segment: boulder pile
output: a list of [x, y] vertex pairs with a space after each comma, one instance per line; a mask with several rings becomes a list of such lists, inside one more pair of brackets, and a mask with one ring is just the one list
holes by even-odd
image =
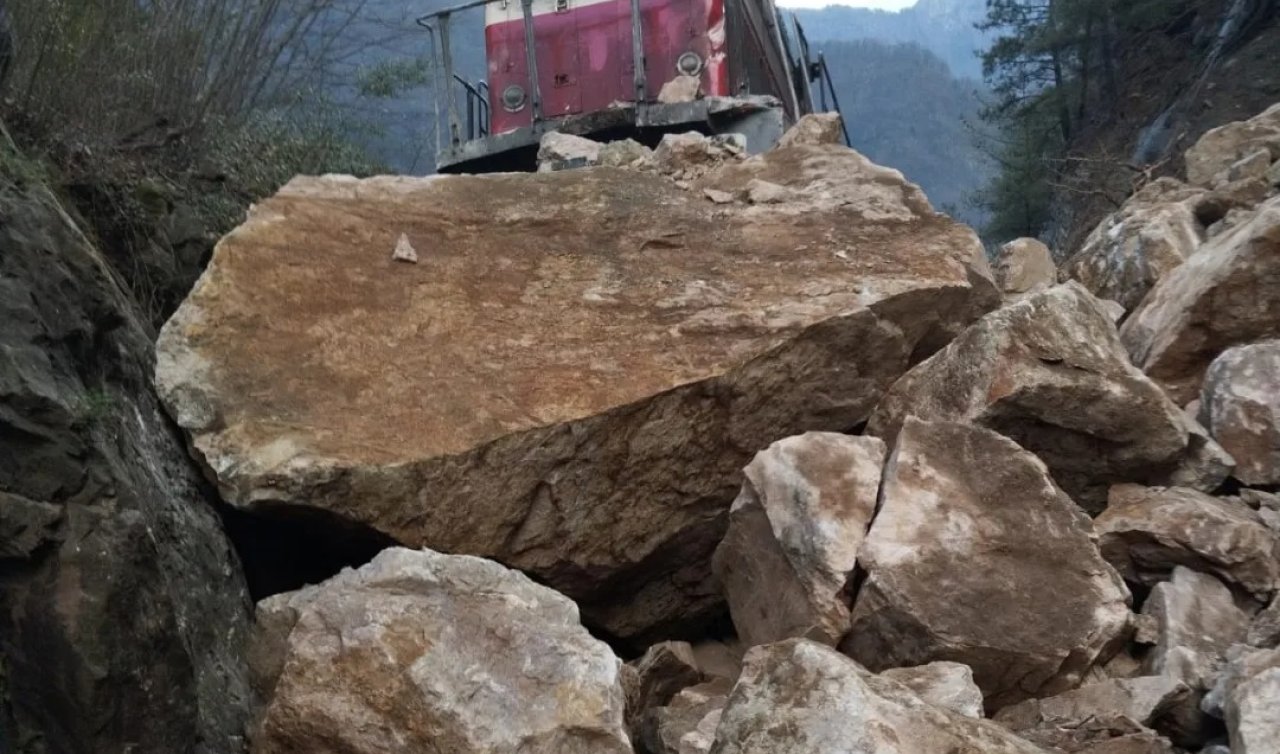
[[[250, 751], [717, 754], [834, 754], [1274, 752], [1280, 737], [1280, 198], [1271, 184], [1279, 107], [1252, 124], [1208, 136], [1187, 159], [1197, 185], [1153, 184], [1099, 230], [1057, 281], [1045, 248], [1025, 240], [1002, 249], [993, 275], [972, 232], [935, 212], [915, 185], [831, 141], [833, 122], [807, 122], [773, 151], [747, 158], [724, 141], [683, 134], [652, 153], [634, 144], [621, 168], [602, 149], [548, 136], [546, 154], [586, 153], [593, 166], [519, 175], [295, 180], [221, 243], [208, 272], [160, 337], [157, 375], [163, 399], [228, 504], [251, 514], [315, 516], [398, 543], [362, 566], [259, 602], [250, 659], [258, 702]], [[416, 265], [394, 264], [390, 254], [401, 234], [418, 250]]]

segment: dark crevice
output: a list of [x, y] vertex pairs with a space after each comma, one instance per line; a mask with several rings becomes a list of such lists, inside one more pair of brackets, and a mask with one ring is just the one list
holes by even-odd
[[347, 567], [356, 568], [367, 563], [383, 550], [398, 545], [394, 538], [326, 511], [299, 506], [279, 505], [250, 512], [222, 505], [220, 512], [228, 535], [240, 559], [250, 594], [255, 602], [267, 597], [325, 581]]

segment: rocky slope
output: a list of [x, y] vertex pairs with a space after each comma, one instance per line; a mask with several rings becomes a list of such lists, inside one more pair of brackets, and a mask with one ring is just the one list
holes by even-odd
[[71, 752], [240, 752], [250, 697], [244, 651], [251, 608], [237, 559], [214, 511], [214, 501], [151, 390], [152, 344], [140, 307], [116, 281], [107, 262], [50, 194], [38, 186], [18, 184], [0, 175], [0, 751], [24, 754]]
[[[0, 403], [11, 467], [1, 463], [6, 680], [12, 751], [150, 751], [746, 754], [1270, 752], [1280, 738], [1280, 403], [1278, 281], [1276, 109], [1208, 136], [1193, 153], [1195, 187], [1170, 182], [1105, 221], [1100, 239], [1143, 237], [1109, 230], [1148, 219], [1162, 229], [1183, 209], [1202, 226], [1151, 274], [1133, 275], [1134, 245], [1101, 243], [1059, 283], [1045, 248], [1026, 241], [1006, 246], [991, 273], [968, 230], [938, 214], [902, 176], [837, 145], [832, 121], [809, 120], [772, 153], [746, 159], [735, 139], [671, 136], [658, 150], [548, 138], [545, 173], [419, 180], [301, 179], [256, 210], [217, 250], [212, 267], [161, 336], [156, 379], [197, 463], [238, 516], [264, 516], [322, 551], [357, 534], [367, 557], [345, 552], [303, 587], [281, 578], [247, 625], [240, 568], [145, 385], [146, 340], [91, 248], [56, 211], [4, 225], [9, 245], [0, 282], [23, 284], [0, 355], [18, 354]], [[129, 409], [80, 424], [58, 406], [95, 387], [112, 391]], [[85, 680], [62, 686], [37, 676], [34, 661], [52, 636], [64, 666]], [[36, 228], [61, 228], [54, 265]], [[93, 549], [96, 536], [129, 552]]]

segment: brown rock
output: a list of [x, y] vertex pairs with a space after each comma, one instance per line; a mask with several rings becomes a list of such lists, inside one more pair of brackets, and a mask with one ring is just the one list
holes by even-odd
[[570, 600], [500, 565], [477, 558], [391, 548], [357, 571], [347, 570], [322, 584], [262, 601], [258, 614], [276, 635], [281, 659], [267, 663], [279, 672], [251, 746], [254, 754], [336, 751], [352, 754], [398, 751], [437, 751], [455, 754], [528, 751], [564, 754], [629, 754], [632, 750], [623, 727], [623, 693], [618, 676], [622, 665], [605, 644], [592, 638], [578, 622], [578, 611]]
[[1147, 727], [1155, 725], [1164, 714], [1191, 696], [1191, 689], [1179, 679], [1169, 676], [1146, 676], [1130, 679], [1117, 679], [1090, 684], [1054, 697], [1028, 700], [999, 711], [993, 719], [1020, 733], [1042, 727], [1076, 726], [1091, 718], [1102, 718], [1122, 716]]
[[632, 734], [632, 739], [636, 738], [642, 721], [651, 710], [667, 705], [679, 691], [707, 680], [707, 676], [701, 671], [691, 645], [685, 642], [662, 642], [649, 648], [644, 655], [633, 663], [629, 663], [623, 677], [623, 684], [626, 700], [626, 713], [628, 729]]
[[915, 667], [894, 668], [881, 672], [880, 676], [902, 684], [930, 705], [973, 718], [982, 718], [984, 707], [982, 692], [974, 682], [972, 670], [967, 666], [959, 663], [941, 661]]
[[844, 142], [841, 117], [836, 113], [811, 113], [801, 117], [799, 121], [782, 136], [777, 146], [778, 148], [801, 145], [838, 145]]
[[1099, 556], [1088, 517], [1052, 482], [1043, 463], [1005, 437], [971, 425], [906, 419], [886, 468], [879, 511], [857, 560], [866, 577], [854, 604], [851, 630], [841, 649], [874, 670], [950, 659], [970, 666], [991, 710], [1031, 697], [1055, 694], [1078, 685], [1091, 666], [1115, 653], [1129, 623], [1128, 594], [1119, 577]]
[[724, 590], [738, 635], [749, 647], [798, 636], [836, 645], [848, 629], [849, 618], [847, 585], [856, 564], [857, 554], [875, 511], [886, 447], [879, 439], [826, 433], [809, 433], [779, 441], [760, 453], [744, 470], [746, 481], [730, 511], [729, 528], [713, 559], [713, 569]]
[[1090, 234], [1081, 248], [1063, 267], [1067, 277], [1078, 281], [1097, 297], [1116, 301], [1128, 310], [1134, 310], [1157, 282], [1195, 253], [1206, 238], [1206, 230], [1196, 209], [1206, 193], [1169, 178], [1161, 178], [1145, 187], [1127, 201], [1119, 210], [1105, 218]]
[[561, 165], [581, 162], [583, 167], [599, 164], [602, 143], [576, 135], [552, 131], [542, 136], [537, 156], [539, 172], [549, 172], [559, 169]]
[[[781, 438], [811, 430], [843, 431], [865, 420], [887, 385], [996, 302], [995, 288], [980, 265], [981, 246], [973, 232], [932, 211], [920, 190], [840, 147], [797, 147], [771, 152], [707, 178], [709, 187], [738, 192], [750, 176], [834, 196], [859, 197], [853, 204], [715, 205], [650, 173], [605, 168], [537, 174], [368, 179], [300, 179], [257, 207], [248, 223], [225, 239], [201, 282], [161, 336], [157, 377], [165, 400], [232, 506], [287, 514], [302, 507], [377, 530], [409, 545], [488, 556], [525, 571], [577, 599], [596, 625], [641, 644], [670, 626], [714, 615], [721, 599], [710, 578], [710, 555], [722, 536], [741, 470], [755, 451]], [[400, 233], [431, 242], [419, 265], [394, 265], [385, 253]]]
[[1127, 360], [1112, 323], [1094, 298], [1077, 283], [1069, 283], [1033, 295], [985, 316], [940, 352], [910, 371], [892, 387], [871, 418], [867, 431], [891, 442], [905, 416], [974, 422], [1008, 436], [1046, 462], [1056, 482], [1088, 510], [1101, 510], [1108, 484], [1116, 480], [1140, 480], [1172, 473], [1188, 450], [1188, 425], [1180, 409]]
[[701, 82], [700, 77], [684, 75], [680, 75], [664, 83], [659, 92], [657, 98], [658, 103], [668, 104], [692, 102], [698, 99], [700, 94]]
[[704, 754], [711, 748], [722, 711], [734, 684], [724, 679], [715, 680], [684, 689], [673, 697], [669, 704], [651, 711], [646, 716], [638, 742], [642, 745], [642, 750], [652, 754]]
[[1280, 103], [1247, 121], [1235, 122], [1210, 130], [1194, 145], [1185, 154], [1188, 181], [1193, 184], [1212, 188], [1220, 176], [1243, 158], [1265, 148], [1273, 161], [1280, 160]]
[[1143, 613], [1156, 618], [1159, 640], [1146, 656], [1145, 668], [1148, 673], [1166, 675], [1182, 680], [1194, 690], [1200, 691], [1206, 688], [1230, 646], [1243, 640], [1249, 627], [1249, 617], [1234, 603], [1230, 590], [1215, 577], [1179, 566], [1175, 569], [1170, 580], [1156, 585], [1143, 607]]
[[1006, 296], [1024, 294], [1037, 290], [1053, 286], [1057, 280], [1057, 269], [1050, 250], [1044, 243], [1032, 238], [1020, 238], [1003, 245], [998, 252], [993, 269], [997, 283]]
[[1265, 599], [1280, 587], [1280, 540], [1252, 509], [1236, 502], [1215, 498], [1186, 488], [1149, 488], [1126, 484], [1112, 487], [1107, 508], [1095, 521], [1103, 556], [1129, 581], [1150, 585], [1165, 580], [1176, 566], [1182, 565], [1219, 576]]
[[942, 752], [981, 752], [985, 754], [1045, 754], [1044, 750], [1014, 736], [996, 723], [975, 719], [929, 705], [901, 684], [875, 675], [823, 645], [805, 640], [789, 640], [749, 650], [742, 679], [733, 691], [722, 714], [711, 754], [815, 754], [892, 752], [896, 754], [938, 754]]
[[703, 175], [724, 163], [743, 159], [745, 155], [745, 140], [738, 134], [727, 134], [709, 137], [696, 132], [665, 135], [654, 152], [654, 158], [657, 169], [661, 172], [679, 178], [689, 178]]
[[692, 648], [697, 666], [702, 673], [714, 678], [723, 678], [732, 682], [736, 680], [741, 671], [742, 659], [746, 649], [738, 640], [720, 641], [708, 640], [694, 644]]
[[1277, 733], [1280, 729], [1280, 650], [1245, 650], [1234, 654], [1210, 698], [1220, 703], [1220, 712], [1226, 719], [1232, 754], [1273, 754], [1280, 750]]
[[1274, 648], [1280, 646], [1280, 597], [1273, 599], [1269, 606], [1256, 616], [1250, 626], [1246, 640], [1249, 645], [1265, 648]]
[[1180, 405], [1198, 397], [1206, 369], [1214, 358], [1229, 347], [1280, 335], [1280, 286], [1265, 284], [1280, 275], [1280, 196], [1263, 203], [1248, 221], [1206, 243], [1199, 252], [1176, 270], [1164, 277], [1121, 328], [1121, 338], [1135, 363], [1167, 391]]
[[1227, 349], [1212, 362], [1206, 375], [1201, 399], [1200, 420], [1218, 442], [1235, 460], [1234, 476], [1247, 485], [1280, 485], [1280, 339], [1268, 341]]
[[1069, 725], [1058, 725], [1022, 731], [1018, 734], [1036, 744], [1064, 754], [1174, 754], [1178, 751], [1169, 740], [1123, 717], [1109, 716], [1101, 718], [1092, 718]]

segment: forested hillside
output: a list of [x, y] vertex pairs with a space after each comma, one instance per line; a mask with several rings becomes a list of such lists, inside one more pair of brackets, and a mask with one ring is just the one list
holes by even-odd
[[982, 197], [993, 218], [988, 230], [993, 239], [1042, 234], [1067, 256], [1104, 213], [1114, 210], [1135, 189], [1155, 177], [1179, 172], [1176, 156], [1209, 128], [1259, 112], [1280, 97], [1280, 41], [1276, 0], [992, 0], [985, 26], [998, 37], [983, 59], [996, 98], [987, 113], [990, 124], [999, 131], [998, 158], [1003, 169]]
[[990, 173], [990, 165], [978, 147], [975, 130], [979, 122], [981, 84], [976, 80], [955, 78], [942, 60], [917, 44], [887, 44], [872, 40], [825, 42], [818, 46], [826, 56], [854, 147], [877, 162], [897, 168], [924, 188], [934, 204], [978, 226], [984, 219], [981, 212], [968, 205], [969, 194], [979, 187]]
[[794, 11], [812, 39], [823, 41], [850, 41], [871, 39], [886, 43], [913, 43], [925, 48], [943, 60], [957, 77], [980, 78], [982, 69], [979, 54], [987, 45], [989, 35], [975, 26], [985, 16], [986, 0], [919, 0], [914, 6], [898, 12], [858, 8], [835, 4], [819, 10], [801, 9]]

